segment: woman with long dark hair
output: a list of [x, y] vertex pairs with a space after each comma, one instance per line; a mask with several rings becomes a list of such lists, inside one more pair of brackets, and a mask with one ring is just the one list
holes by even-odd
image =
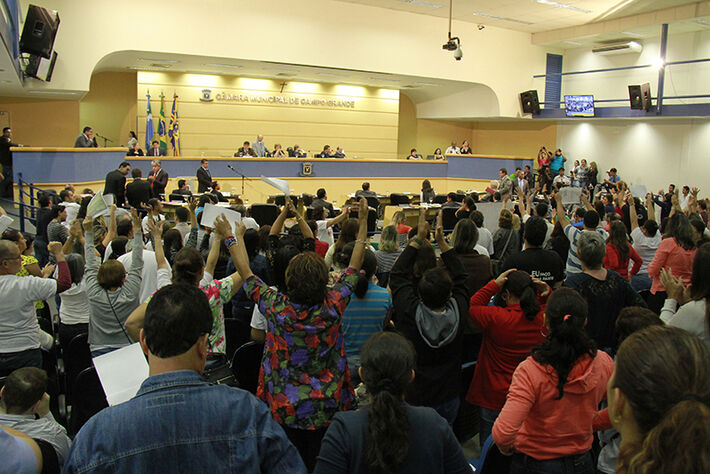
[[[615, 271], [625, 278], [630, 281], [633, 276], [637, 274], [643, 262], [641, 258], [635, 250], [630, 244], [628, 240], [627, 230], [624, 224], [620, 221], [615, 221], [610, 224], [609, 234], [606, 245], [606, 252], [603, 263], [605, 268]], [[634, 265], [629, 272], [629, 263], [632, 259]]]
[[356, 411], [342, 412], [336, 414], [322, 442], [315, 473], [364, 473], [425, 472], [470, 473], [471, 469], [450, 427], [432, 408], [410, 406], [403, 401], [405, 389], [414, 378], [415, 352], [412, 344], [400, 335], [392, 332], [380, 332], [371, 336], [362, 347], [360, 375], [364, 382], [370, 399], [369, 405]]
[[608, 384], [609, 417], [622, 436], [616, 474], [674, 473], [697, 474], [710, 472], [710, 370], [710, 348], [696, 337], [679, 328], [664, 326], [653, 326], [634, 333], [621, 344], [617, 355], [614, 373]]
[[[479, 439], [481, 447], [490, 434], [495, 420], [503, 407], [513, 374], [517, 366], [529, 355], [531, 348], [545, 340], [542, 334], [544, 305], [551, 290], [548, 285], [530, 276], [527, 272], [510, 269], [483, 287], [471, 298], [469, 316], [474, 325], [482, 329], [483, 336], [477, 366], [466, 397], [467, 402], [480, 408]], [[498, 295], [499, 306], [487, 306], [493, 295]]]
[[707, 300], [710, 296], [710, 243], [701, 246], [697, 252], [693, 264], [693, 270], [690, 287], [686, 287], [680, 278], [674, 277], [669, 271], [662, 269], [660, 277], [668, 295], [660, 315], [662, 320], [669, 325], [679, 327], [696, 335], [708, 345], [710, 345], [710, 305]]
[[666, 297], [666, 290], [660, 278], [661, 269], [669, 270], [673, 276], [681, 279], [685, 285], [689, 284], [691, 279], [693, 262], [697, 250], [692, 227], [687, 216], [677, 210], [668, 220], [665, 226], [665, 237], [659, 245], [654, 258], [648, 266], [648, 275], [653, 279], [648, 302], [649, 309], [659, 314]]
[[343, 249], [345, 245], [356, 240], [359, 228], [358, 219], [348, 218], [342, 225], [340, 234], [334, 245], [331, 245], [328, 250], [324, 259], [329, 268], [337, 266], [334, 261], [334, 256]]
[[[591, 451], [593, 440], [594, 421], [598, 421], [598, 405], [606, 394], [606, 385], [613, 370], [612, 360], [607, 354], [596, 349], [596, 345], [586, 332], [587, 304], [584, 298], [574, 290], [561, 288], [554, 292], [548, 300], [544, 315], [546, 340], [532, 350], [532, 355], [520, 364], [515, 371], [505, 404], [493, 427], [493, 439], [503, 453], [513, 454], [510, 473], [547, 472], [585, 474], [593, 474], [595, 470]], [[571, 464], [575, 471], [567, 469]]]

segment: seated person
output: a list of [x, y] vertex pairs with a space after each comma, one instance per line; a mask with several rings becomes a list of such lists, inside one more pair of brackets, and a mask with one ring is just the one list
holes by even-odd
[[336, 149], [336, 151], [333, 155], [334, 158], [346, 158], [346, 156], [342, 147], [338, 146]]
[[192, 194], [186, 182], [187, 181], [183, 179], [179, 179], [177, 185], [178, 183], [178, 189], [172, 191], [172, 194], [177, 194], [189, 196], [192, 195]]
[[212, 188], [211, 194], [213, 194], [216, 198], [218, 202], [228, 202], [228, 200], [221, 192], [221, 185], [217, 182], [219, 181], [214, 180], [211, 184], [212, 184], [211, 188]]
[[255, 157], [257, 156], [253, 149], [250, 147], [250, 143], [249, 141], [245, 141], [242, 147], [237, 150], [234, 155], [236, 157]]
[[471, 197], [465, 197], [461, 206], [455, 213], [455, 216], [459, 219], [465, 219], [469, 218], [471, 212], [476, 210], [476, 205]]
[[273, 152], [272, 155], [274, 158], [283, 158], [288, 156], [285, 150], [283, 150], [282, 146], [279, 144], [275, 144], [275, 147]]
[[368, 182], [363, 182], [362, 185], [362, 189], [355, 192], [355, 197], [376, 197], [377, 194], [373, 191], [370, 190], [370, 183]]
[[[208, 297], [195, 285], [182, 283], [167, 286], [157, 291], [146, 308], [144, 324], [139, 333], [140, 346], [148, 359], [150, 376], [143, 382], [135, 397], [124, 403], [104, 409], [85, 424], [76, 437], [65, 465], [66, 472], [83, 472], [101, 470], [121, 472], [149, 472], [158, 469], [167, 472], [221, 472], [227, 467], [237, 472], [306, 472], [297, 452], [270, 414], [266, 406], [246, 391], [225, 386], [212, 384], [202, 378], [208, 354], [209, 338], [213, 325], [213, 318]], [[196, 423], [196, 416], [219, 422], [213, 423]]]
[[329, 145], [325, 145], [322, 152], [320, 153], [320, 157], [323, 158], [332, 158], [335, 156], [334, 155]]
[[308, 157], [306, 153], [300, 146], [296, 144], [293, 148], [293, 155], [288, 155], [290, 156], [299, 158], [303, 158]]
[[128, 150], [126, 156], [144, 156], [144, 153], [142, 149], [138, 146], [138, 142], [136, 140]]
[[359, 371], [367, 389], [369, 403], [357, 411], [343, 412], [336, 414], [322, 442], [315, 473], [338, 472], [429, 472], [465, 473], [472, 471], [450, 427], [430, 408], [412, 406], [403, 401], [405, 390], [415, 377], [415, 351], [411, 344], [399, 334], [390, 332], [377, 332], [366, 341], [361, 351], [362, 365]]
[[43, 454], [37, 442], [24, 433], [5, 426], [0, 425], [0, 457], [3, 461], [2, 467], [6, 473], [18, 473], [27, 474], [34, 473], [39, 474], [43, 472]]
[[448, 207], [459, 208], [462, 204], [456, 201], [457, 194], [453, 192], [449, 192], [447, 195], [447, 200], [443, 205], [442, 203], [442, 207]]
[[332, 204], [328, 200], [327, 193], [324, 188], [319, 188], [316, 193], [316, 199], [314, 199], [311, 205], [314, 208], [318, 207], [322, 207], [327, 208], [329, 212], [329, 216], [334, 216], [334, 208]]
[[48, 377], [44, 370], [32, 367], [25, 367], [14, 371], [7, 378], [4, 386], [0, 391], [0, 424], [20, 431], [32, 438], [42, 440], [50, 444], [54, 448], [59, 465], [63, 464], [71, 443], [65, 428], [55, 421], [50, 411], [50, 398], [47, 393]]
[[421, 155], [418, 154], [416, 148], [412, 148], [410, 151], [410, 155], [405, 159], [409, 160], [413, 159], [416, 160], [420, 160], [422, 159]]

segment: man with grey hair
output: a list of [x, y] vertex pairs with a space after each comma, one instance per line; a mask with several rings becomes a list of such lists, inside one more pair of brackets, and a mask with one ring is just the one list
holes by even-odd
[[633, 289], [627, 280], [614, 271], [603, 267], [603, 262], [606, 252], [606, 243], [604, 239], [599, 233], [592, 231], [583, 231], [577, 240], [577, 251], [583, 272], [569, 274], [563, 285], [578, 291], [587, 301], [589, 309], [586, 329], [591, 337], [597, 342], [598, 348], [612, 354], [616, 346], [615, 327], [616, 320], [623, 307], [636, 306], [646, 307], [646, 303]]
[[152, 167], [152, 171], [149, 173], [148, 180], [151, 184], [151, 193], [154, 198], [161, 199], [161, 195], [164, 194], [168, 179], [168, 173], [162, 169], [161, 163], [161, 159], [154, 159], [151, 163]]
[[262, 157], [269, 156], [268, 148], [263, 141], [263, 135], [259, 134], [256, 141], [253, 145], [253, 150], [256, 154], [257, 157]]

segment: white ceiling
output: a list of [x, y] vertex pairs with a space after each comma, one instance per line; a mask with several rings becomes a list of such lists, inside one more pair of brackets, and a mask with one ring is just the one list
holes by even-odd
[[[697, 2], [697, 0], [497, 0], [452, 0], [453, 19], [470, 23], [494, 26], [524, 32], [533, 33], [581, 25], [603, 20], [613, 19]], [[337, 0], [340, 1], [448, 18], [449, 14], [449, 0]]]

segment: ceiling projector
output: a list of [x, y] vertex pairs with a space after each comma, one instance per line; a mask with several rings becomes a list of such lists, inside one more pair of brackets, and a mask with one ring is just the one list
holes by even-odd
[[443, 46], [442, 44], [442, 49], [450, 51], [455, 51], [459, 46], [458, 41], [457, 43], [457, 38], [452, 38], [447, 41]]

